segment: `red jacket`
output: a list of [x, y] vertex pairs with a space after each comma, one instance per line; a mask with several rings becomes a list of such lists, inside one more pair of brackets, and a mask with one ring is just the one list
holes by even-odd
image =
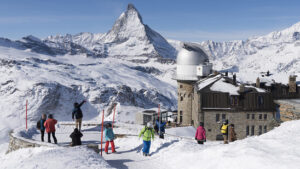
[[46, 132], [48, 133], [53, 132], [55, 132], [55, 125], [57, 122], [57, 120], [53, 119], [47, 119], [44, 124], [45, 128], [46, 128]]
[[206, 140], [206, 132], [204, 128], [205, 127], [199, 126], [197, 129], [195, 136], [196, 139], [199, 140]]

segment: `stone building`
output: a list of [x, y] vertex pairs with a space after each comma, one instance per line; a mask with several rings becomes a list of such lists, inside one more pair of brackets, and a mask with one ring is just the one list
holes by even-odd
[[252, 86], [239, 83], [233, 79], [220, 74], [218, 75], [212, 75], [195, 83], [194, 88], [192, 108], [192, 122], [196, 128], [199, 122], [203, 122], [206, 129], [207, 139], [212, 140], [216, 140], [222, 137], [220, 133], [220, 127], [223, 121], [227, 119], [230, 124], [234, 124], [238, 140], [249, 136], [262, 134], [272, 129], [277, 125], [275, 118], [277, 110], [271, 93], [263, 89]]
[[235, 124], [235, 129], [237, 133], [237, 138], [240, 139], [244, 138], [250, 135], [258, 135], [266, 132], [272, 129], [277, 123], [275, 119], [276, 109], [276, 105], [273, 100], [272, 94], [267, 90], [248, 85], [241, 84], [236, 81], [236, 76], [229, 78], [227, 73], [224, 75], [216, 73], [212, 74], [212, 65], [208, 61], [208, 56], [199, 48], [195, 45], [191, 44], [184, 44], [183, 49], [178, 53], [177, 60], [177, 71], [176, 78], [178, 85], [178, 106], [177, 123], [183, 126], [191, 125], [195, 127], [199, 126], [199, 122], [203, 122], [207, 132], [207, 139], [214, 140], [220, 138], [220, 127], [223, 120], [228, 119], [230, 124]]

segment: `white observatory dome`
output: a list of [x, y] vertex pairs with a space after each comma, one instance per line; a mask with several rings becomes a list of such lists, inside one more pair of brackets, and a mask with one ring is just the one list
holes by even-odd
[[[197, 70], [198, 68], [201, 72], [205, 71], [208, 72], [212, 69], [211, 64], [208, 67], [208, 56], [201, 48], [196, 45], [198, 44], [188, 43], [184, 43], [183, 46], [182, 50], [178, 52], [177, 59], [177, 75], [176, 79], [179, 80], [183, 80], [194, 81], [198, 80], [198, 76], [204, 76], [200, 73], [197, 74]], [[204, 73], [207, 74], [209, 73]]]
[[180, 65], [197, 65], [202, 64], [206, 62], [208, 62], [208, 58], [207, 54], [203, 52], [203, 50], [195, 45], [190, 43], [188, 44], [184, 43], [183, 45], [183, 49], [181, 50], [180, 51], [177, 56], [177, 64]]

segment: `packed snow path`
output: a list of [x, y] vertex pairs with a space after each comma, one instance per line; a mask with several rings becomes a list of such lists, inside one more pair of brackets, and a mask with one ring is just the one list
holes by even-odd
[[[225, 145], [221, 142], [209, 141], [202, 145], [198, 145], [193, 139], [184, 139], [176, 137], [168, 136], [163, 140], [156, 137], [151, 146], [150, 152], [151, 156], [147, 157], [142, 156], [142, 141], [136, 136], [142, 127], [139, 125], [120, 124], [113, 130], [118, 134], [129, 134], [132, 135], [116, 139], [115, 142], [117, 154], [107, 154], [103, 153], [103, 157], [111, 166], [119, 169], [136, 168], [151, 169], [155, 168], [158, 169], [162, 168], [175, 169], [183, 168], [188, 169], [196, 169], [200, 168], [207, 169], [258, 169], [299, 169], [300, 163], [300, 134], [299, 130], [300, 126], [300, 120], [285, 122], [279, 127], [265, 134], [244, 139]], [[83, 129], [84, 138], [82, 139], [84, 143], [89, 141], [94, 142], [99, 142], [101, 134], [96, 126], [85, 126]], [[67, 145], [70, 141], [69, 135], [75, 126], [60, 126], [57, 130], [58, 141], [60, 145]], [[183, 133], [182, 130], [187, 131], [186, 128], [172, 128], [174, 134]], [[40, 135], [35, 135], [34, 138], [40, 140]]]

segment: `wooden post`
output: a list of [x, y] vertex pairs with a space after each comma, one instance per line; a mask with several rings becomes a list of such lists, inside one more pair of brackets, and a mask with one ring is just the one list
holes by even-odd
[[116, 106], [118, 104], [115, 104], [114, 107], [113, 119], [112, 124], [112, 128], [113, 130], [115, 116]]
[[103, 131], [104, 123], [103, 125], [104, 121], [104, 109], [103, 112], [102, 117], [102, 121], [101, 134], [101, 157], [102, 155], [102, 150], [103, 136]]

